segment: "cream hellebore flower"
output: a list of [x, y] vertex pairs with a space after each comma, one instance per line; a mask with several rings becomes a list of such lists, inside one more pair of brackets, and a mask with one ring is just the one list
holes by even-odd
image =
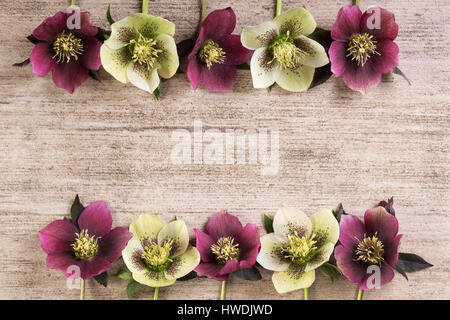
[[105, 41], [101, 48], [100, 53], [102, 64], [105, 70], [122, 83], [126, 83], [130, 82], [140, 89], [153, 93], [160, 83], [160, 77], [168, 79], [172, 77], [176, 72], [179, 65], [179, 61], [175, 42], [173, 38], [175, 31], [175, 25], [171, 22], [163, 18], [141, 13], [136, 13], [112, 24], [111, 27], [111, 35], [109, 39]]
[[309, 288], [313, 283], [315, 279], [315, 269], [319, 267], [329, 260], [339, 236], [339, 225], [333, 214], [330, 210], [322, 210], [317, 212], [310, 217], [301, 211], [296, 209], [283, 207], [277, 211], [273, 221], [274, 232], [261, 237], [261, 250], [257, 258], [257, 262], [265, 268], [274, 271], [272, 278], [273, 283], [278, 293], [285, 293], [304, 288]]
[[317, 42], [307, 37], [316, 29], [316, 23], [312, 15], [303, 8], [294, 8], [276, 17], [271, 21], [265, 22], [257, 26], [252, 26], [244, 28], [241, 35], [241, 42], [245, 48], [255, 50], [250, 64], [254, 88], [267, 88], [276, 83], [284, 89], [289, 91], [296, 92], [306, 91], [310, 86], [313, 79], [315, 68], [322, 67], [330, 62], [323, 46]]
[[200, 263], [200, 256], [198, 250], [189, 244], [189, 239], [187, 227], [183, 221], [177, 220], [167, 223], [167, 224], [156, 216], [148, 214], [142, 214], [132, 222], [129, 229], [133, 236], [122, 253], [124, 261], [128, 268], [132, 273], [134, 280], [142, 284], [153, 287], [162, 287], [172, 285], [175, 281], [191, 272]]

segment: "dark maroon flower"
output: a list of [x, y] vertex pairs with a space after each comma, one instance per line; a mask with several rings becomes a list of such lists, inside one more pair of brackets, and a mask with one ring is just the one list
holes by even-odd
[[333, 41], [329, 50], [329, 54], [331, 62], [331, 69], [336, 77], [343, 76], [343, 79], [347, 86], [353, 90], [366, 93], [369, 88], [380, 84], [382, 74], [390, 73], [394, 67], [398, 65], [398, 56], [399, 50], [394, 41], [398, 33], [398, 26], [395, 20], [394, 14], [380, 7], [371, 7], [363, 14], [358, 6], [346, 6], [341, 8], [338, 14], [337, 19], [332, 28], [331, 34]]
[[40, 42], [35, 45], [30, 56], [33, 73], [39, 76], [44, 76], [51, 71], [53, 80], [56, 86], [62, 88], [71, 93], [88, 78], [88, 70], [97, 70], [101, 67], [100, 52], [101, 42], [95, 37], [98, 32], [98, 28], [90, 24], [89, 12], [81, 12], [80, 21], [80, 29], [69, 30], [67, 26], [67, 20], [73, 13], [58, 12], [52, 17], [48, 18], [34, 30], [33, 35]]
[[229, 274], [237, 270], [251, 268], [255, 263], [260, 247], [259, 231], [254, 224], [248, 224], [243, 228], [241, 223], [238, 218], [223, 210], [209, 219], [204, 232], [194, 229], [196, 236], [196, 246], [200, 254], [201, 259], [201, 263], [194, 269], [199, 276], [204, 276], [221, 281], [227, 280]]
[[67, 220], [55, 220], [39, 232], [42, 249], [48, 254], [47, 259], [47, 266], [48, 268], [61, 270], [67, 277], [73, 276], [74, 266], [80, 267], [80, 278], [87, 279], [100, 274], [110, 269], [112, 263], [121, 257], [122, 251], [126, 246], [128, 241], [132, 238], [132, 233], [125, 228], [121, 227], [117, 227], [111, 230], [112, 222], [112, 218], [109, 210], [103, 201], [99, 201], [91, 204], [83, 210], [78, 219], [79, 231], [74, 224]]
[[342, 215], [340, 223], [340, 233], [339, 240], [340, 244], [335, 249], [335, 256], [337, 265], [350, 282], [358, 283], [360, 290], [369, 290], [374, 286], [368, 278], [373, 274], [368, 269], [369, 266], [376, 266], [380, 267], [380, 285], [384, 285], [392, 280], [394, 276], [393, 268], [398, 260], [398, 253], [400, 242], [402, 235], [398, 234], [398, 222], [395, 216], [390, 215], [383, 207], [379, 206], [366, 211], [364, 217], [364, 224], [358, 217], [351, 215]]
[[227, 92], [231, 91], [236, 77], [236, 66], [248, 62], [254, 51], [244, 48], [241, 43], [240, 36], [231, 34], [235, 28], [236, 22], [236, 15], [229, 6], [228, 8], [211, 12], [201, 24], [200, 32], [193, 50], [188, 57], [189, 64], [187, 74], [194, 90], [196, 90], [200, 81], [210, 90], [220, 92]]

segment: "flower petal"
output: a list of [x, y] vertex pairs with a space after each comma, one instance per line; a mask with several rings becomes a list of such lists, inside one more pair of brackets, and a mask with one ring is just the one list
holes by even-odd
[[205, 263], [201, 263], [194, 269], [198, 275], [199, 276], [206, 276], [206, 277], [220, 281], [223, 281], [228, 279], [228, 275], [220, 275], [220, 272], [222, 268], [222, 266], [212, 262], [207, 262]]
[[400, 241], [403, 235], [397, 235], [392, 242], [385, 244], [384, 245], [385, 249], [384, 258], [387, 263], [391, 266], [393, 267], [397, 264], [398, 260], [398, 255], [399, 251]]
[[203, 262], [211, 262], [215, 261], [215, 257], [212, 252], [211, 247], [215, 242], [209, 235], [197, 229], [193, 229], [196, 235], [196, 247], [198, 250], [200, 254], [201, 258]]
[[116, 50], [111, 49], [108, 45], [104, 44], [101, 47], [100, 52], [101, 62], [104, 69], [109, 73], [117, 80], [123, 83], [129, 82], [127, 75], [127, 68], [131, 61], [131, 56], [129, 51], [127, 47]]
[[159, 85], [161, 80], [160, 80], [157, 69], [147, 70], [146, 66], [131, 62], [127, 68], [127, 76], [130, 82], [137, 87], [150, 93], [153, 93]]
[[344, 246], [353, 252], [361, 241], [363, 241], [364, 237], [365, 231], [364, 223], [357, 217], [353, 215], [341, 215], [340, 225], [339, 242]]
[[273, 222], [273, 226], [275, 234], [279, 234], [287, 236], [293, 234], [297, 231], [297, 235], [301, 237], [303, 236], [310, 237], [312, 230], [312, 224], [310, 218], [306, 214], [299, 210], [294, 208], [282, 207], [277, 212], [274, 218]]
[[56, 220], [51, 223], [39, 232], [39, 237], [41, 244], [43, 250], [48, 254], [60, 252], [69, 252], [73, 254], [73, 249], [70, 245], [75, 241], [76, 233], [78, 232], [77, 228], [70, 222], [66, 220]]
[[165, 277], [170, 280], [171, 279], [177, 279], [182, 277], [186, 275], [192, 271], [200, 262], [200, 256], [199, 252], [195, 247], [189, 246], [185, 252], [181, 255], [175, 258], [165, 271]]
[[195, 55], [192, 56], [191, 58], [191, 54], [188, 59], [189, 59], [188, 67], [187, 72], [188, 79], [189, 79], [192, 85], [193, 90], [197, 90], [199, 82], [200, 82], [202, 72], [205, 67], [200, 63]]
[[255, 264], [258, 254], [260, 247], [260, 240], [259, 231], [257, 227], [253, 224], [250, 223], [245, 226], [237, 237], [235, 242], [239, 244], [240, 255], [239, 256], [239, 260], [244, 260], [252, 266]]
[[360, 34], [360, 24], [362, 13], [358, 6], [344, 6], [339, 10], [337, 18], [335, 22], [332, 27], [331, 36], [334, 40], [349, 41], [354, 34]]
[[303, 271], [302, 268], [291, 264], [288, 270], [280, 272], [274, 272], [272, 277], [272, 281], [277, 292], [281, 294], [293, 291], [304, 288], [308, 288], [314, 283], [315, 279], [315, 271], [313, 270], [306, 272]]
[[89, 260], [85, 260], [85, 264], [81, 272], [81, 278], [85, 280], [91, 278], [111, 269], [112, 265], [110, 261], [101, 256], [97, 255], [95, 256]]
[[315, 213], [310, 217], [312, 224], [312, 232], [315, 236], [316, 246], [320, 247], [324, 244], [329, 242], [334, 245], [338, 241], [339, 235], [339, 224], [333, 214], [331, 210], [320, 210]]
[[170, 254], [171, 257], [177, 257], [185, 252], [189, 244], [189, 236], [187, 228], [185, 223], [181, 220], [175, 220], [165, 225], [160, 231], [157, 238], [158, 240], [158, 245], [162, 246], [166, 242], [171, 240], [173, 241], [172, 248]]
[[300, 36], [295, 39], [295, 43], [298, 48], [308, 53], [307, 55], [301, 59], [301, 63], [304, 65], [316, 68], [321, 67], [329, 63], [329, 60], [326, 52], [324, 48], [321, 44], [314, 40], [310, 39], [305, 36]]
[[100, 50], [102, 44], [99, 40], [94, 37], [90, 37], [83, 41], [84, 51], [80, 58], [80, 63], [86, 68], [92, 70], [97, 70], [101, 67]]
[[347, 51], [347, 43], [339, 41], [333, 41], [330, 47], [328, 52], [330, 57], [331, 65], [331, 70], [334, 74], [336, 78], [340, 76], [345, 72], [347, 64], [346, 49]]
[[164, 272], [156, 272], [148, 271], [147, 273], [141, 274], [134, 273], [132, 274], [134, 279], [135, 280], [140, 283], [151, 287], [162, 287], [169, 286], [176, 282], [176, 279], [167, 279], [165, 276]]
[[282, 14], [281, 14], [274, 19], [273, 22], [278, 25], [280, 34], [285, 34], [289, 31], [290, 36], [296, 36], [303, 35], [307, 36], [311, 34], [315, 29], [317, 25], [313, 17], [306, 9], [302, 8], [295, 8], [289, 10]]
[[94, 235], [98, 237], [102, 237], [109, 233], [111, 229], [112, 223], [112, 217], [110, 212], [106, 205], [103, 201], [98, 201], [92, 203], [85, 208], [80, 215], [78, 220], [78, 224], [81, 230], [88, 230], [89, 235]]
[[129, 229], [133, 234], [139, 238], [140, 242], [144, 245], [148, 242], [156, 241], [158, 234], [165, 224], [165, 222], [159, 218], [153, 215], [149, 214], [142, 214], [132, 222]]
[[205, 228], [207, 235], [208, 233], [215, 242], [220, 238], [223, 237], [231, 237], [235, 240], [242, 230], [242, 224], [236, 216], [230, 214], [226, 211], [222, 211], [212, 216], [210, 219], [209, 219]]
[[176, 44], [175, 43], [174, 38], [166, 34], [160, 34], [156, 39], [157, 43], [157, 47], [163, 51], [159, 57], [158, 56], [158, 61], [161, 67], [157, 69], [160, 76], [166, 79], [171, 78], [176, 72], [179, 66], [179, 60], [177, 52]]
[[47, 256], [46, 261], [47, 268], [52, 269], [56, 269], [62, 271], [66, 277], [76, 279], [80, 277], [82, 273], [86, 263], [86, 261], [77, 259], [73, 253], [74, 252], [58, 252], [56, 253], [51, 253]]
[[308, 262], [305, 268], [305, 272], [316, 269], [326, 262], [329, 261], [330, 257], [334, 250], [335, 243], [327, 242], [329, 243], [325, 243], [322, 247], [320, 247], [313, 259]]
[[234, 12], [231, 7], [227, 7], [229, 8], [219, 10], [215, 10], [208, 15], [204, 20], [201, 25], [201, 29], [205, 29], [205, 35], [209, 38], [215, 40], [221, 39], [231, 34], [235, 28], [236, 22], [236, 17]]
[[253, 83], [254, 88], [266, 88], [270, 86], [279, 78], [280, 72], [280, 67], [278, 61], [271, 61], [272, 59], [267, 51], [267, 48], [263, 47], [256, 50], [253, 55], [250, 64]]
[[50, 44], [48, 43], [38, 43], [34, 47], [30, 56], [30, 61], [32, 64], [32, 69], [33, 73], [40, 77], [44, 76], [50, 72], [56, 63], [53, 58], [54, 53]]
[[[381, 286], [386, 284], [390, 282], [394, 277], [394, 272], [392, 268], [386, 262], [382, 262], [381, 268], [379, 269], [380, 273], [380, 279], [379, 285]], [[367, 269], [367, 271], [364, 277], [359, 283], [359, 289], [362, 290], [369, 290], [373, 289], [376, 285], [375, 281], [376, 277], [376, 273], [372, 271], [373, 272], [367, 272], [371, 270]], [[369, 277], [371, 277], [371, 278], [369, 282]], [[379, 266], [375, 266], [373, 267], [377, 267]]]
[[144, 250], [140, 240], [137, 236], [133, 236], [128, 242], [126, 247], [122, 252], [122, 256], [125, 263], [128, 269], [134, 274], [144, 274], [147, 270], [143, 260], [141, 257]]
[[358, 66], [356, 62], [352, 61], [347, 63], [346, 70], [343, 75], [343, 79], [345, 83], [350, 89], [361, 92], [363, 95], [367, 92], [369, 88], [377, 86], [381, 81], [381, 73], [375, 71], [373, 67], [373, 61], [369, 60], [363, 67]]
[[393, 241], [398, 232], [398, 221], [395, 216], [389, 214], [383, 207], [379, 206], [377, 208], [366, 210], [364, 217], [365, 228], [367, 236], [372, 236], [376, 234], [379, 240], [383, 243], [389, 243]]
[[263, 268], [274, 271], [286, 271], [292, 261], [283, 258], [281, 254], [280, 249], [283, 243], [287, 238], [281, 235], [273, 233], [264, 235], [260, 240], [261, 242], [261, 249], [257, 257], [257, 261]]
[[39, 40], [51, 42], [55, 40], [56, 36], [64, 31], [66, 27], [67, 15], [63, 12], [57, 12], [53, 17], [49, 17], [36, 28], [33, 32], [33, 36]]
[[255, 26], [250, 26], [246, 27], [242, 30], [241, 37], [241, 42], [244, 47], [251, 50], [255, 50], [259, 48], [268, 46], [273, 39], [278, 35], [279, 30], [277, 25], [272, 21], [268, 21]]
[[218, 275], [228, 275], [231, 273], [240, 269], [240, 265], [238, 260], [236, 259], [235, 259], [228, 261], [221, 269]]
[[281, 70], [280, 74], [276, 82], [279, 86], [288, 91], [295, 92], [302, 92], [308, 90], [312, 82], [314, 76], [315, 68], [303, 65], [294, 70], [289, 69], [285, 69]]
[[354, 251], [342, 245], [337, 245], [334, 251], [334, 255], [336, 259], [337, 266], [342, 272], [349, 281], [355, 283], [357, 283], [366, 276], [367, 266], [365, 263], [358, 261], [354, 261]]
[[253, 51], [245, 48], [242, 44], [239, 35], [230, 35], [225, 38], [221, 39], [220, 38], [217, 42], [222, 49], [223, 49], [226, 54], [226, 59], [224, 64], [233, 65], [239, 65], [248, 62], [253, 54]]
[[216, 92], [228, 92], [232, 91], [233, 85], [237, 74], [235, 65], [231, 65], [223, 64], [213, 63], [210, 69], [203, 68], [201, 74], [201, 82], [209, 89]]
[[377, 50], [381, 55], [375, 55], [371, 58], [373, 65], [374, 71], [379, 73], [386, 74], [392, 72], [392, 69], [398, 65], [398, 57], [399, 49], [396, 43], [390, 40], [382, 40], [377, 42]]
[[103, 257], [109, 261], [113, 262], [119, 259], [122, 255], [122, 251], [126, 246], [129, 240], [133, 237], [132, 233], [128, 231], [128, 229], [121, 227], [117, 227], [112, 230], [105, 236], [98, 240], [99, 250], [97, 254], [98, 255]]
[[81, 65], [80, 62], [73, 59], [68, 63], [58, 63], [54, 64], [52, 71], [52, 78], [56, 86], [65, 90], [70, 93], [73, 93], [75, 89], [81, 85], [88, 77], [88, 70]]
[[[375, 39], [378, 41], [386, 39], [393, 40], [397, 37], [399, 28], [397, 23], [395, 21], [395, 15], [387, 10], [383, 8], [379, 7], [371, 7], [363, 13], [360, 22], [360, 27], [363, 32], [367, 32], [374, 35]], [[380, 19], [378, 26], [376, 20], [379, 16]]]

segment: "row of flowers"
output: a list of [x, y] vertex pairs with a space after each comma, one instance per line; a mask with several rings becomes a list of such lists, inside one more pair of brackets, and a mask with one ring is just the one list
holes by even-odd
[[[153, 94], [160, 99], [162, 81], [171, 78], [178, 72], [185, 72], [195, 91], [201, 82], [208, 89], [218, 92], [231, 92], [239, 68], [250, 69], [254, 87], [272, 89], [275, 84], [290, 92], [301, 92], [326, 81], [333, 74], [337, 77], [342, 77], [348, 88], [365, 93], [370, 88], [379, 84], [384, 73], [401, 72], [397, 69], [399, 48], [394, 41], [399, 31], [394, 14], [380, 7], [372, 7], [363, 13], [357, 5], [341, 7], [331, 31], [318, 28], [312, 15], [305, 8], [297, 8], [281, 13], [281, 1], [277, 0], [277, 12], [274, 19], [255, 26], [245, 27], [240, 35], [232, 34], [236, 24], [236, 16], [231, 8], [216, 10], [205, 16], [206, 2], [204, 0], [201, 21], [196, 36], [176, 44], [174, 40], [175, 25], [164, 18], [148, 14], [148, 0], [144, 0], [142, 13], [137, 13], [115, 22], [108, 7], [107, 16], [112, 31], [106, 31], [90, 24], [90, 13], [73, 10], [68, 13], [59, 12], [39, 25], [28, 39], [35, 44], [29, 59], [19, 65], [31, 62], [33, 72], [39, 76], [44, 76], [51, 72], [55, 84], [71, 93], [87, 79], [89, 75], [98, 80], [98, 71], [101, 66], [116, 79], [124, 84], [130, 82], [137, 87]], [[77, 13], [80, 17], [80, 27], [73, 29], [71, 23]]]
[[[301, 289], [305, 291], [305, 299], [309, 299], [309, 288], [314, 284], [316, 270], [322, 271], [333, 280], [342, 274], [351, 282], [356, 283], [358, 288], [358, 299], [362, 299], [363, 292], [386, 284], [394, 278], [394, 269], [406, 277], [406, 273], [419, 270], [432, 266], [417, 255], [398, 252], [402, 235], [398, 233], [398, 224], [393, 206], [393, 199], [380, 202], [376, 207], [365, 212], [363, 222], [357, 216], [346, 214], [341, 205], [335, 210], [321, 210], [309, 216], [297, 209], [284, 207], [279, 209], [273, 219], [264, 214], [264, 223], [267, 234], [261, 236], [257, 227], [250, 223], [243, 226], [239, 219], [223, 210], [210, 218], [203, 230], [194, 229], [196, 239], [190, 239], [186, 223], [176, 217], [167, 223], [152, 214], [142, 214], [133, 221], [129, 228], [117, 227], [111, 230], [112, 224], [111, 214], [103, 200], [95, 202], [84, 208], [77, 195], [71, 210], [71, 218], [52, 222], [38, 233], [43, 250], [47, 253], [47, 267], [60, 270], [69, 278], [80, 277], [82, 281], [81, 298], [85, 297], [84, 280], [92, 278], [106, 286], [107, 272], [115, 261], [122, 257], [126, 267], [117, 273], [118, 277], [128, 281], [127, 291], [129, 298], [133, 296], [138, 285], [146, 285], [155, 288], [155, 300], [159, 294], [159, 288], [172, 285], [178, 280], [186, 281], [200, 276], [221, 281], [221, 300], [226, 299], [227, 281], [232, 274], [253, 281], [262, 279], [258, 267], [273, 271], [272, 282], [277, 292], [281, 294]], [[74, 275], [74, 267], [80, 272]]]

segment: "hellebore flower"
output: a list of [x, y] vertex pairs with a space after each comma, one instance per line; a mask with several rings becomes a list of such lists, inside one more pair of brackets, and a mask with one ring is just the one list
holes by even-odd
[[358, 91], [364, 94], [370, 87], [374, 87], [380, 83], [382, 74], [390, 73], [394, 67], [398, 66], [398, 57], [399, 49], [394, 41], [398, 33], [398, 26], [395, 21], [395, 15], [383, 8], [375, 7], [370, 8], [363, 14], [358, 6], [345, 6], [339, 10], [336, 22], [332, 25], [331, 36], [334, 40], [331, 45], [329, 52], [331, 63], [331, 69], [336, 77], [342, 76], [346, 85], [353, 90]]
[[125, 83], [130, 82], [137, 87], [148, 92], [153, 93], [160, 83], [160, 77], [167, 79], [171, 78], [177, 71], [179, 63], [176, 46], [173, 36], [175, 32], [175, 25], [171, 22], [160, 17], [140, 13], [136, 13], [112, 24], [111, 27], [111, 35], [109, 39], [105, 41], [101, 48], [100, 55], [104, 69], [120, 82]]
[[343, 215], [340, 222], [340, 235], [339, 240], [340, 244], [335, 248], [335, 256], [338, 267], [350, 282], [357, 283], [360, 290], [370, 290], [375, 286], [369, 279], [374, 272], [369, 272], [369, 266], [376, 266], [380, 268], [380, 281], [379, 285], [383, 285], [391, 281], [394, 276], [393, 268], [398, 260], [398, 253], [400, 242], [402, 235], [398, 235], [398, 222], [395, 216], [390, 215], [383, 207], [379, 206], [366, 211], [364, 217], [364, 223], [358, 217], [351, 215]]
[[241, 223], [238, 218], [225, 211], [216, 214], [209, 219], [205, 228], [205, 232], [194, 229], [196, 236], [196, 246], [200, 253], [201, 259], [201, 263], [194, 269], [199, 276], [203, 276], [220, 281], [227, 281], [229, 274], [237, 270], [251, 268], [255, 264], [257, 255], [260, 247], [259, 232], [256, 226], [250, 223], [243, 228]]
[[101, 42], [95, 37], [98, 32], [98, 28], [90, 24], [90, 16], [88, 12], [80, 12], [81, 29], [69, 29], [67, 26], [67, 20], [73, 13], [58, 12], [52, 17], [48, 18], [34, 30], [33, 35], [39, 42], [35, 45], [30, 56], [33, 73], [38, 76], [43, 77], [51, 71], [52, 75], [53, 81], [57, 87], [62, 88], [71, 93], [87, 79], [89, 70], [97, 70], [101, 67], [100, 53]]
[[316, 68], [326, 65], [329, 61], [328, 57], [323, 46], [308, 37], [316, 28], [316, 23], [312, 15], [306, 10], [302, 8], [296, 8], [288, 11], [276, 17], [271, 21], [265, 22], [259, 25], [244, 28], [241, 35], [241, 40], [244, 47], [255, 51], [252, 57], [250, 65], [254, 88], [268, 88], [275, 82], [285, 90], [296, 92], [306, 91], [310, 87]]
[[196, 90], [200, 81], [210, 90], [220, 92], [226, 92], [231, 91], [236, 77], [236, 66], [248, 62], [253, 52], [243, 47], [240, 40], [240, 36], [231, 34], [235, 28], [236, 22], [236, 17], [234, 12], [230, 7], [222, 10], [216, 10], [210, 13], [201, 24], [200, 32], [194, 47], [188, 58], [189, 61], [187, 75], [192, 84], [193, 89]]
[[284, 208], [278, 210], [274, 218], [273, 223], [274, 233], [270, 233], [261, 237], [261, 250], [256, 261], [266, 269], [274, 271], [272, 281], [278, 293], [285, 293], [304, 288], [309, 288], [315, 280], [315, 269], [319, 267], [329, 260], [339, 236], [339, 225], [333, 214], [330, 210], [322, 210], [317, 212], [310, 217], [301, 211], [293, 208]]
[[84, 280], [100, 274], [110, 269], [112, 263], [121, 257], [121, 252], [133, 235], [125, 228], [121, 227], [117, 227], [111, 230], [112, 222], [111, 214], [106, 205], [103, 201], [97, 201], [86, 207], [81, 213], [78, 219], [78, 225], [80, 230], [71, 222], [67, 220], [55, 220], [39, 232], [39, 236], [42, 248], [47, 254], [47, 266], [48, 268], [61, 270], [67, 277], [73, 276], [74, 267], [79, 267], [80, 273], [80, 277]]
[[177, 220], [167, 223], [153, 215], [147, 214], [142, 214], [132, 222], [129, 228], [133, 236], [122, 253], [124, 261], [131, 272], [134, 279], [138, 282], [148, 286], [157, 288], [172, 285], [179, 278], [183, 277], [194, 269], [198, 264], [200, 260], [200, 256], [198, 250], [189, 244], [189, 237], [187, 227], [183, 221]]

